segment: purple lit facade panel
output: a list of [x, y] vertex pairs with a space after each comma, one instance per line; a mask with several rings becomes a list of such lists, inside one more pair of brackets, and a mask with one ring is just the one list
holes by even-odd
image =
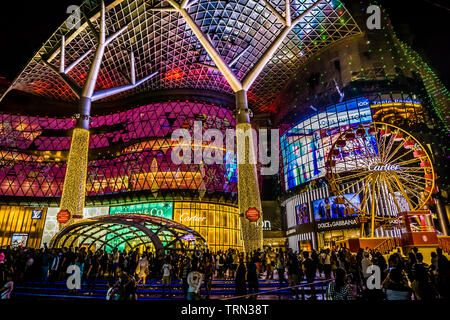
[[[88, 165], [87, 196], [95, 196], [129, 191], [169, 189], [173, 190], [182, 189], [231, 193], [237, 193], [236, 177], [237, 173], [234, 165], [224, 163], [208, 165], [177, 165], [172, 162], [171, 155], [173, 143], [170, 139], [172, 131], [183, 127], [189, 130], [193, 136], [194, 121], [202, 121], [204, 131], [209, 128], [220, 129], [225, 136], [225, 130], [235, 126], [235, 120], [230, 110], [221, 107], [203, 103], [185, 102], [168, 102], [149, 105], [110, 115], [91, 117], [90, 160]], [[71, 136], [52, 136], [52, 130], [58, 130], [59, 135], [66, 130], [74, 128], [75, 121], [71, 119], [62, 119], [0, 114], [0, 195], [23, 197], [61, 197], [66, 167], [64, 161], [70, 148]], [[107, 147], [116, 147], [109, 154], [108, 149], [94, 150]], [[48, 155], [41, 151], [50, 151]], [[101, 151], [102, 157], [96, 157]], [[96, 133], [99, 129], [103, 133]]]

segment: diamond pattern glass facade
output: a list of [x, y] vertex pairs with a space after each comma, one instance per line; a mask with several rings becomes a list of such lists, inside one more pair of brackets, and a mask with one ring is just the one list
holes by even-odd
[[[115, 42], [106, 49], [105, 56], [97, 82], [97, 89], [107, 89], [130, 83], [126, 72], [129, 68], [129, 52], [133, 51], [136, 57], [136, 75], [138, 80], [156, 71], [158, 75], [136, 88], [108, 99], [118, 99], [166, 89], [183, 88], [206, 90], [232, 93], [231, 88], [185, 21], [177, 12], [151, 10], [155, 8], [171, 7], [166, 1], [154, 0], [116, 0], [106, 1], [108, 34], [113, 34], [127, 24], [129, 28], [119, 36]], [[194, 0], [186, 11], [205, 35], [209, 38], [219, 54], [240, 81], [248, 74], [281, 32], [283, 24], [264, 2], [259, 0]], [[251, 88], [249, 94], [250, 107], [258, 111], [272, 111], [271, 106], [278, 92], [301, 67], [308, 57], [335, 41], [361, 32], [356, 23], [339, 0], [322, 0], [319, 5], [305, 15], [287, 36], [267, 64]], [[75, 102], [77, 98], [70, 89], [42, 60], [47, 59], [55, 66], [59, 65], [61, 35], [65, 35], [66, 40], [65, 61], [67, 66], [82, 56], [96, 44], [95, 38], [84, 18], [79, 29], [69, 29], [70, 17], [50, 38], [32, 59], [12, 85], [10, 89], [16, 89], [52, 99]], [[80, 87], [85, 83], [93, 52], [74, 67], [68, 74]], [[295, 19], [315, 4], [315, 0], [290, 0], [291, 20]], [[98, 29], [99, 0], [90, 0], [83, 3], [83, 9], [91, 19], [93, 25]], [[285, 12], [285, 1], [270, 0], [270, 4], [279, 12]]]
[[[214, 197], [234, 201], [237, 190], [236, 183], [237, 179], [236, 166], [226, 161], [220, 164], [206, 164], [177, 165], [172, 162], [171, 151], [179, 142], [171, 140], [172, 131], [181, 128], [188, 129], [193, 137], [194, 121], [201, 121], [204, 131], [210, 128], [219, 129], [225, 136], [225, 130], [233, 128], [235, 124], [232, 112], [223, 107], [201, 102], [184, 102], [156, 103], [113, 114], [92, 117], [87, 184], [87, 205], [90, 197], [113, 195], [118, 199], [128, 193], [138, 193], [145, 192], [153, 198], [171, 198], [175, 196], [190, 198]], [[0, 114], [0, 166], [0, 195], [27, 199], [36, 202], [52, 202], [51, 197], [61, 197], [66, 167], [65, 163], [70, 145], [71, 139], [69, 131], [74, 128], [75, 120]], [[224, 159], [234, 155], [234, 150], [224, 150]], [[206, 147], [208, 143], [204, 142], [202, 147]]]

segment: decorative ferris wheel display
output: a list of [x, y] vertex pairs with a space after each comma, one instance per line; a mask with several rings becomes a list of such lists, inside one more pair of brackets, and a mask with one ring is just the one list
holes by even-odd
[[426, 205], [435, 189], [435, 175], [431, 159], [424, 147], [419, 141], [407, 132], [391, 124], [376, 122], [371, 122], [352, 127], [339, 135], [332, 145], [327, 157], [327, 176], [331, 190], [336, 196], [335, 204], [347, 205], [346, 214], [350, 215], [359, 214], [363, 234], [364, 230], [364, 223], [370, 219], [371, 225], [371, 237], [374, 237], [374, 229], [380, 225], [387, 225], [397, 219], [397, 214], [406, 211], [413, 211], [422, 209]]

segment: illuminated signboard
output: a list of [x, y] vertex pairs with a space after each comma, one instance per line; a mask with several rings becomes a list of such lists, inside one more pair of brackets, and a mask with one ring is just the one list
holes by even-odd
[[317, 231], [324, 231], [336, 229], [344, 229], [355, 228], [359, 228], [360, 224], [358, 221], [358, 217], [349, 217], [345, 218], [341, 218], [339, 219], [322, 222], [317, 223]]
[[155, 216], [164, 218], [172, 220], [173, 218], [173, 202], [169, 202], [165, 203], [150, 203], [122, 206], [110, 207], [109, 215], [118, 214], [141, 214]]
[[32, 211], [32, 215], [31, 219], [37, 219], [35, 220], [41, 219], [43, 211], [44, 210], [40, 210], [36, 209]]
[[320, 178], [325, 176], [326, 170], [325, 164], [328, 153], [332, 145], [337, 139], [340, 133], [344, 132], [351, 125], [362, 123], [371, 122], [372, 118], [369, 99], [364, 98], [356, 98], [329, 107], [324, 111], [302, 121], [285, 133], [281, 138], [281, 146], [283, 162], [285, 189], [287, 190], [314, 179]]
[[[346, 214], [347, 204], [339, 204], [336, 200], [336, 196], [333, 196], [323, 199], [316, 200], [312, 202], [313, 207], [314, 217], [315, 221], [326, 220], [341, 218], [345, 218], [349, 214]], [[351, 208], [360, 207], [360, 199], [358, 194], [346, 194], [343, 196], [355, 206]], [[352, 216], [358, 216], [355, 212]]]
[[13, 233], [11, 240], [11, 245], [13, 248], [22, 247], [26, 247], [28, 239], [28, 233]]

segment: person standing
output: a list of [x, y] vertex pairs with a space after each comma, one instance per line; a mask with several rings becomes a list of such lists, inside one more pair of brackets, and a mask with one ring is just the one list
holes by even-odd
[[11, 275], [9, 273], [6, 277], [6, 282], [0, 290], [0, 294], [1, 300], [6, 299], [10, 299], [11, 294], [14, 288], [14, 283]]
[[49, 273], [49, 280], [51, 285], [54, 286], [57, 279], [58, 274], [61, 261], [62, 254], [63, 253], [54, 251], [53, 256], [53, 258]]
[[285, 278], [285, 262], [282, 250], [279, 251], [276, 262], [276, 267], [279, 279], [279, 286], [282, 287], [283, 282], [287, 284], [285, 285], [289, 285], [288, 281]]
[[163, 298], [165, 295], [167, 285], [169, 288], [169, 297], [171, 294], [171, 274], [172, 266], [170, 263], [168, 257], [162, 267], [162, 292], [163, 290], [162, 294]]
[[146, 254], [145, 253], [139, 261], [136, 268], [136, 273], [138, 276], [137, 287], [142, 279], [142, 281], [143, 289], [145, 286], [146, 282], [146, 278], [149, 273], [149, 262], [148, 262]]
[[437, 275], [438, 289], [440, 297], [446, 299], [450, 298], [450, 267], [448, 259], [443, 255], [441, 247], [436, 249], [437, 257]]
[[200, 290], [202, 282], [202, 275], [200, 272], [196, 271], [191, 271], [188, 275], [187, 280], [189, 287], [188, 289], [187, 300], [200, 300]]
[[120, 257], [121, 257], [119, 252], [118, 252], [117, 248], [115, 248], [113, 249], [112, 258], [112, 273], [113, 273], [115, 278], [116, 278], [118, 274], [117, 271], [118, 266], [119, 268]]
[[353, 298], [352, 294], [352, 290], [347, 282], [347, 278], [345, 270], [338, 268], [336, 271], [336, 277], [334, 281], [330, 283], [327, 289], [327, 296], [328, 300], [352, 300]]
[[205, 264], [204, 267], [204, 281], [206, 289], [206, 299], [209, 299], [211, 291], [214, 268], [209, 258], [206, 258]]
[[247, 294], [246, 283], [246, 275], [247, 271], [244, 263], [242, 257], [239, 261], [239, 265], [238, 265], [236, 274], [235, 283], [235, 290], [236, 296], [242, 296]]
[[316, 266], [313, 260], [309, 257], [309, 252], [305, 251], [303, 252], [304, 260], [302, 264], [304, 273], [306, 278], [306, 283], [310, 284], [311, 292], [311, 298], [309, 298], [313, 300], [316, 299], [315, 289], [314, 280], [315, 282], [316, 272]]
[[45, 250], [42, 257], [41, 270], [41, 280], [43, 284], [47, 284], [48, 283], [48, 279], [49, 269], [51, 265], [52, 260], [52, 256], [49, 250]]
[[328, 248], [324, 251], [323, 256], [323, 260], [324, 266], [323, 264], [325, 279], [331, 279], [331, 260], [330, 249]]
[[290, 253], [287, 266], [288, 272], [289, 285], [291, 286], [295, 286], [294, 290], [296, 299], [299, 299], [298, 290], [298, 285], [300, 284], [299, 275], [299, 265], [297, 257], [297, 254], [291, 253]]
[[[249, 293], [257, 293], [259, 288], [259, 283], [257, 263], [257, 256], [253, 256], [249, 263], [248, 262], [247, 277], [248, 287]], [[256, 299], [256, 295], [252, 297]]]
[[190, 273], [191, 269], [191, 263], [189, 258], [187, 257], [186, 257], [182, 264], [180, 275], [182, 282], [182, 287], [185, 299], [187, 299], [187, 296], [189, 285], [187, 281], [188, 274]]
[[382, 288], [386, 289], [386, 296], [387, 300], [411, 300], [411, 289], [408, 284], [407, 276], [402, 271], [397, 268], [392, 268], [386, 277], [382, 284]]
[[96, 282], [100, 271], [100, 263], [98, 255], [93, 255], [90, 260], [91, 263], [87, 272], [87, 276], [88, 292], [93, 295], [95, 291]]
[[269, 249], [268, 253], [267, 251], [265, 256], [266, 262], [266, 279], [273, 279], [273, 262], [271, 259], [271, 249]]

